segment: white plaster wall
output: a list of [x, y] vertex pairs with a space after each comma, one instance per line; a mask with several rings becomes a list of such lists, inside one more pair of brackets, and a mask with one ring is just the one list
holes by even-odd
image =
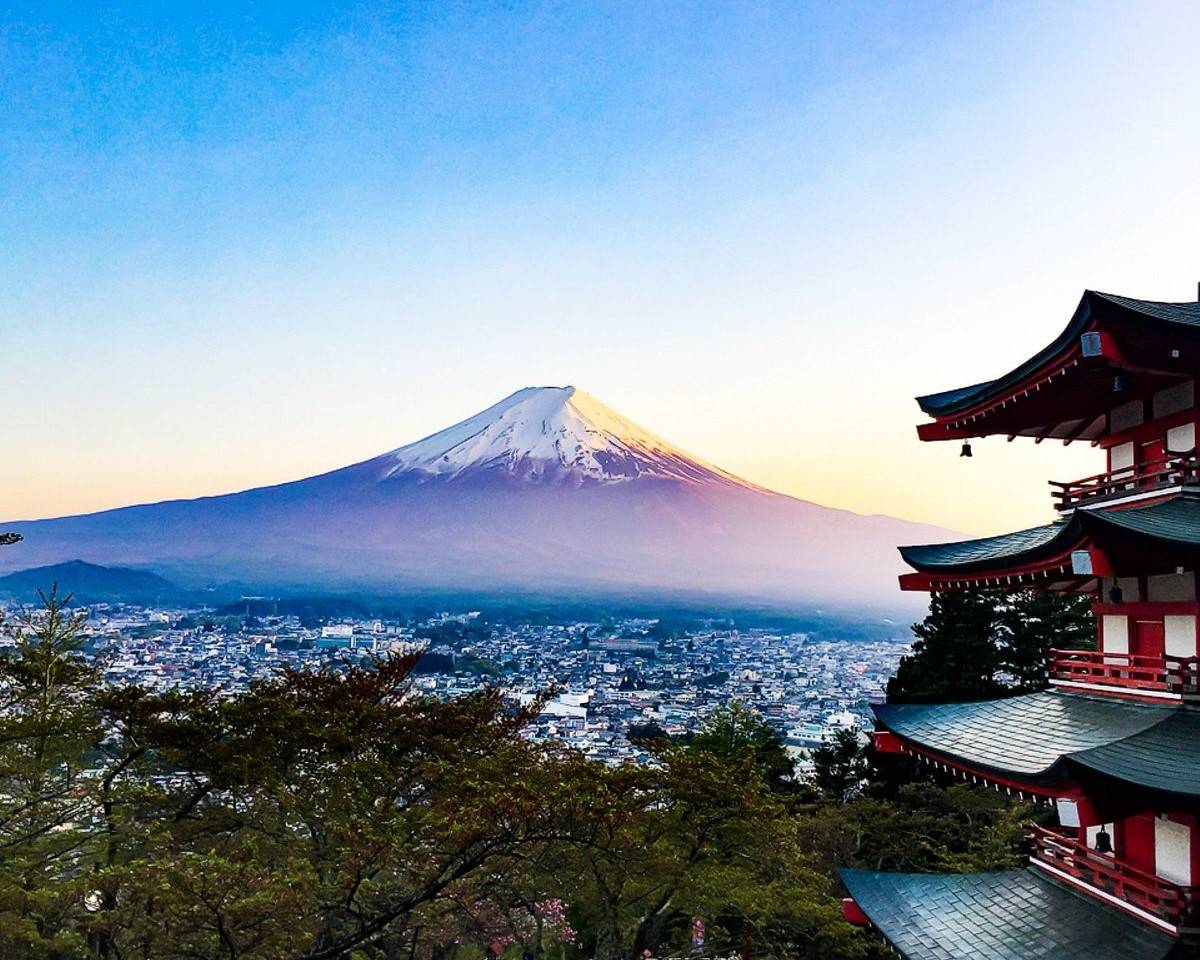
[[1128, 653], [1129, 645], [1129, 630], [1128, 617], [1124, 615], [1104, 614], [1101, 621], [1102, 627], [1102, 650], [1106, 653]]
[[1156, 817], [1155, 822], [1155, 871], [1157, 875], [1179, 884], [1191, 885], [1191, 829], [1185, 825], [1163, 817]]
[[1110, 471], [1115, 471], [1127, 468], [1132, 466], [1134, 462], [1134, 446], [1132, 442], [1129, 442], [1112, 447], [1109, 452], [1110, 455], [1109, 466]]
[[1192, 615], [1168, 615], [1164, 617], [1165, 637], [1165, 653], [1170, 656], [1187, 657], [1195, 656], [1197, 652], [1196, 631], [1196, 617]]
[[1140, 582], [1135, 576], [1131, 578], [1117, 578], [1117, 583], [1122, 590], [1123, 598], [1126, 602], [1138, 602], [1142, 599], [1140, 592]]
[[1193, 452], [1195, 447], [1196, 428], [1194, 422], [1171, 428], [1167, 433], [1167, 451], [1173, 453], [1182, 453]]

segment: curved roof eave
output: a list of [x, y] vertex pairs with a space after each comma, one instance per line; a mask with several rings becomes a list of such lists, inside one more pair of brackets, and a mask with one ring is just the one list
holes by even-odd
[[936, 418], [967, 409], [1008, 386], [1014, 385], [1044, 366], [1075, 343], [1091, 321], [1091, 301], [1092, 291], [1085, 291], [1069, 323], [1051, 343], [1017, 367], [1000, 377], [971, 386], [944, 391], [915, 398], [922, 412]]
[[918, 571], [927, 573], [960, 572], [964, 573], [993, 569], [999, 564], [1015, 566], [1031, 563], [1061, 554], [1078, 542], [1084, 533], [1074, 514], [1070, 519], [997, 536], [948, 543], [904, 546], [898, 548], [905, 562]]
[[[1194, 800], [1200, 796], [1200, 709], [1183, 705], [1175, 709], [1158, 723], [1120, 739], [1085, 750], [1073, 752], [1065, 757], [1067, 767], [1080, 767], [1135, 786]], [[1184, 753], [1190, 748], [1197, 751], [1197, 755], [1190, 758]]]
[[1086, 289], [1069, 323], [1051, 343], [1009, 372], [995, 379], [969, 386], [918, 397], [917, 402], [923, 412], [936, 419], [963, 412], [1015, 386], [1078, 344], [1080, 335], [1103, 320], [1133, 320], [1150, 324], [1177, 325], [1200, 330], [1200, 303], [1188, 302], [1177, 303], [1141, 300]]
[[1171, 717], [1178, 707], [1047, 691], [1004, 699], [953, 704], [880, 704], [872, 707], [879, 725], [910, 743], [979, 771], [1039, 786], [1066, 780], [1065, 759], [1138, 735]]
[[904, 562], [923, 574], [969, 574], [983, 572], [997, 573], [1061, 556], [1089, 540], [1102, 547], [1115, 535], [1134, 541], [1139, 540], [1166, 548], [1179, 548], [1200, 554], [1200, 497], [1192, 493], [1183, 493], [1168, 499], [1142, 506], [1100, 510], [1075, 510], [1069, 518], [1045, 525], [996, 536], [956, 542], [899, 547]]

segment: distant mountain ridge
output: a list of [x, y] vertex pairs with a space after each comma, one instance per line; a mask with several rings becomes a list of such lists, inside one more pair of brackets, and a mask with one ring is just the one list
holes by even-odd
[[186, 591], [162, 577], [149, 571], [115, 567], [107, 567], [76, 560], [26, 569], [0, 577], [0, 597], [24, 603], [36, 603], [40, 591], [48, 591], [56, 583], [60, 597], [70, 595], [75, 602], [82, 604], [117, 601], [150, 603], [182, 600]]
[[25, 535], [25, 543], [0, 553], [0, 570], [83, 557], [93, 563], [154, 570], [190, 588], [229, 581], [266, 591], [285, 588], [398, 595], [415, 590], [604, 594], [657, 591], [755, 598], [802, 604], [865, 603], [896, 609], [895, 575], [901, 570], [895, 544], [946, 539], [949, 532], [884, 516], [866, 516], [813, 504], [750, 484], [673, 446], [574, 387], [527, 388], [445, 430], [361, 463], [302, 480], [227, 495], [126, 507], [89, 515], [3, 524], [4, 529]]

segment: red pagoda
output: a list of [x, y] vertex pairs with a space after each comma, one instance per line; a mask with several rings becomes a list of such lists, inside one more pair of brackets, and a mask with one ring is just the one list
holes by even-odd
[[954, 875], [843, 872], [848, 920], [874, 925], [905, 960], [1000, 960], [1200, 957], [1200, 588], [1200, 462], [1196, 450], [1200, 369], [1200, 303], [1151, 302], [1087, 291], [1064, 331], [1043, 350], [996, 380], [917, 399], [930, 421], [917, 427], [920, 439], [962, 441], [993, 435], [1090, 443], [1107, 451], [1105, 472], [1050, 487], [1059, 519], [1044, 526], [977, 540], [900, 548], [913, 572], [900, 577], [902, 589], [928, 591], [997, 587], [1082, 592], [1092, 597], [1098, 639], [1094, 650], [1055, 650], [1050, 665], [1048, 690], [1007, 699], [953, 704], [892, 704], [876, 706], [876, 749], [910, 756], [941, 771], [1054, 807], [1058, 825], [1032, 830], [1028, 866], [1020, 870]]

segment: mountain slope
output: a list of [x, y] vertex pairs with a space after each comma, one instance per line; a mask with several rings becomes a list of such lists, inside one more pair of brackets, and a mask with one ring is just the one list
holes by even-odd
[[401, 592], [418, 589], [617, 592], [630, 589], [704, 592], [790, 601], [900, 605], [894, 576], [901, 568], [894, 544], [943, 539], [947, 532], [886, 517], [868, 517], [821, 506], [756, 487], [687, 454], [608, 409], [581, 391], [570, 387], [525, 389], [458, 425], [373, 459], [312, 478], [223, 496], [129, 507], [83, 516], [3, 525], [24, 535], [27, 542], [0, 555], [0, 564], [50, 563], [73, 557], [152, 568], [188, 584], [230, 580], [265, 588], [310, 587]]
[[613, 483], [642, 478], [672, 479], [689, 482], [718, 482], [744, 486], [751, 485], [699, 460], [617, 414], [577, 387], [525, 388], [467, 420], [381, 457], [388, 477], [411, 472], [457, 478], [479, 470], [498, 469], [533, 480], [571, 479], [577, 482]]
[[0, 597], [24, 603], [38, 603], [39, 591], [49, 591], [51, 585], [56, 583], [60, 597], [70, 595], [76, 602], [85, 604], [112, 601], [124, 601], [145, 603], [178, 601], [185, 593], [174, 584], [152, 572], [118, 567], [106, 567], [77, 560], [66, 562], [22, 570], [0, 577]]

